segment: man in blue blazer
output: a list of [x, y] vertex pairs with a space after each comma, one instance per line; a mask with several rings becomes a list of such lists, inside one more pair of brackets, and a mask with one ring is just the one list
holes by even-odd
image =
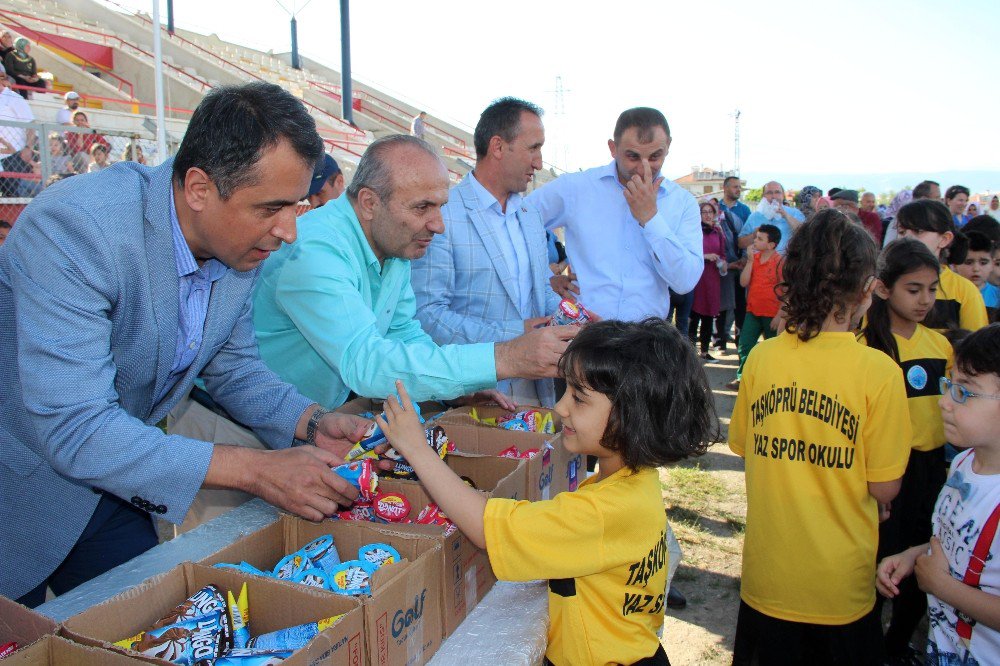
[[[424, 328], [438, 344], [505, 342], [546, 323], [558, 306], [560, 299], [551, 289], [545, 232], [538, 212], [524, 202], [521, 196], [542, 164], [541, 150], [544, 139], [540, 108], [528, 102], [510, 97], [496, 100], [481, 115], [473, 136], [477, 155], [476, 168], [451, 190], [448, 201], [442, 209], [445, 230], [433, 239], [425, 256], [412, 262], [412, 282], [417, 302], [417, 316]], [[556, 397], [552, 379], [512, 379], [499, 382], [498, 389], [518, 403], [553, 407]]]
[[[0, 593], [35, 607], [44, 600], [46, 585], [59, 595], [157, 544], [151, 515], [179, 524], [200, 487], [245, 489], [284, 509], [314, 520], [331, 514], [355, 495], [349, 484], [329, 470], [366, 424], [359, 418], [328, 414], [281, 380], [259, 361], [251, 320], [251, 291], [260, 265], [270, 252], [295, 239], [295, 206], [307, 193], [313, 168], [324, 152], [313, 121], [299, 101], [276, 86], [259, 83], [213, 90], [196, 109], [176, 158], [152, 169], [127, 161], [95, 174], [72, 177], [45, 190], [25, 209], [0, 252], [0, 479]], [[156, 425], [200, 376], [214, 399], [277, 450], [261, 451], [165, 435]], [[318, 445], [290, 448], [296, 438]]]

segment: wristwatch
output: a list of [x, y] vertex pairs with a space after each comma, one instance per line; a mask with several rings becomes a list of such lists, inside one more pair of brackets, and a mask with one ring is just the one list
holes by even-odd
[[316, 433], [320, 420], [326, 415], [333, 412], [332, 410], [328, 410], [321, 407], [317, 407], [309, 418], [307, 425], [306, 437], [305, 442], [310, 445], [316, 445]]

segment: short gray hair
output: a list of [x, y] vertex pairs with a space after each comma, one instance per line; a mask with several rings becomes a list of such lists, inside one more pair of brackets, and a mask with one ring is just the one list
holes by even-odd
[[440, 159], [432, 146], [422, 139], [410, 135], [396, 134], [379, 138], [370, 144], [361, 158], [351, 183], [346, 191], [349, 198], [356, 200], [361, 189], [367, 188], [373, 191], [384, 201], [388, 201], [391, 197], [393, 190], [391, 163], [387, 156], [397, 146], [412, 146], [427, 153], [439, 161]]

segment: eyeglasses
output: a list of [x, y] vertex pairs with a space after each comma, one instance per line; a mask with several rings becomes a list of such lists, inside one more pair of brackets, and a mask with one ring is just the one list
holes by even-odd
[[957, 404], [964, 404], [968, 398], [983, 398], [996, 400], [1000, 400], [1000, 395], [973, 393], [960, 384], [954, 383], [945, 377], [941, 377], [939, 381], [939, 386], [941, 394], [950, 393], [951, 399]]

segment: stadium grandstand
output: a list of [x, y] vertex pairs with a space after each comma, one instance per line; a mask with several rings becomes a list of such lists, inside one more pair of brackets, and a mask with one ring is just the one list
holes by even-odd
[[[155, 61], [152, 40], [153, 21], [149, 15], [93, 0], [0, 0], [0, 30], [29, 40], [38, 71], [46, 86], [44, 90], [13, 85], [13, 89], [27, 92], [32, 121], [28, 122], [7, 107], [0, 110], [0, 219], [13, 220], [39, 189], [63, 177], [101, 168], [118, 160], [131, 159], [157, 164], [166, 156], [156, 155], [155, 88]], [[171, 35], [163, 26], [161, 40], [167, 153], [172, 155], [184, 134], [188, 118], [203, 96], [214, 86], [262, 80], [278, 84], [302, 100], [314, 118], [330, 154], [339, 161], [349, 181], [358, 160], [371, 141], [387, 134], [408, 133], [412, 119], [420, 109], [356, 80], [352, 82], [353, 125], [342, 118], [341, 73], [315, 60], [301, 58], [301, 69], [292, 68], [290, 53], [264, 52], [179, 28]], [[427, 117], [425, 138], [436, 146], [456, 183], [476, 162], [471, 131], [432, 116]], [[537, 173], [537, 186], [554, 177], [549, 169]], [[66, 124], [57, 121], [61, 111]], [[82, 110], [85, 119], [75, 117]]]

